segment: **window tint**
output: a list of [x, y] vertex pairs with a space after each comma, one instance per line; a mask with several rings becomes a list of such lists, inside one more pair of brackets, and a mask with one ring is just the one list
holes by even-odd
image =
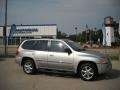
[[33, 40], [29, 41], [26, 41], [23, 45], [22, 47], [25, 49], [34, 50], [39, 50], [44, 51], [48, 50], [48, 46], [46, 45], [48, 45], [48, 41], [46, 40]]
[[59, 41], [51, 41], [50, 51], [59, 52], [65, 52], [65, 48], [68, 48], [65, 44]]
[[46, 40], [40, 40], [39, 43], [39, 50], [46, 51], [48, 50], [48, 41]]

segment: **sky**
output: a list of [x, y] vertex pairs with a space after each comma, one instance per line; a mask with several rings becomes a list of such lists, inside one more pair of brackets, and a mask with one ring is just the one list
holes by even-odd
[[[120, 0], [8, 0], [8, 12], [7, 19], [8, 17], [7, 23], [8, 25], [17, 24], [17, 25], [22, 24], [57, 24], [58, 30], [59, 30], [68, 34], [74, 34], [75, 32], [75, 27], [77, 27], [79, 32], [85, 29], [86, 23], [90, 29], [91, 27], [91, 29], [96, 27], [100, 29], [101, 27], [102, 29], [102, 25], [105, 16], [112, 16], [116, 22], [117, 21], [120, 20]], [[0, 26], [3, 25], [4, 25], [4, 21], [5, 5], [5, 0], [0, 0]]]

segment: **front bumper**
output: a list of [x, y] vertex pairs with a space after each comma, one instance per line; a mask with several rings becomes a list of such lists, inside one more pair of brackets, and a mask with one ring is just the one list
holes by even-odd
[[101, 74], [111, 71], [112, 67], [112, 64], [110, 62], [109, 64], [107, 63], [103, 64], [97, 64], [98, 72], [98, 74]]

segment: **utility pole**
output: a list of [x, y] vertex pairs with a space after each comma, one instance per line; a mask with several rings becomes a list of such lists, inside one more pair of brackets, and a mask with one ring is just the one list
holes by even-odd
[[6, 0], [5, 5], [5, 24], [3, 33], [4, 37], [4, 42], [5, 48], [4, 46], [5, 55], [6, 57], [7, 53], [7, 37], [6, 33], [7, 29], [7, 0]]

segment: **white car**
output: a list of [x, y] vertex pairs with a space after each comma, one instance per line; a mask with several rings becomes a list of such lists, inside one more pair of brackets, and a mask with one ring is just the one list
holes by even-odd
[[85, 50], [85, 49], [80, 48], [80, 46], [76, 43], [70, 40], [64, 39], [65, 40], [55, 39], [29, 39], [31, 40], [26, 40], [21, 43], [16, 52], [16, 62], [23, 67], [24, 72], [28, 74], [31, 74], [35, 72], [37, 68], [38, 69], [48, 69], [52, 70], [65, 71], [77, 73], [83, 80], [90, 80], [94, 79], [97, 74], [101, 74], [111, 70], [112, 68], [112, 66], [109, 57], [108, 57], [105, 55], [98, 52]]

